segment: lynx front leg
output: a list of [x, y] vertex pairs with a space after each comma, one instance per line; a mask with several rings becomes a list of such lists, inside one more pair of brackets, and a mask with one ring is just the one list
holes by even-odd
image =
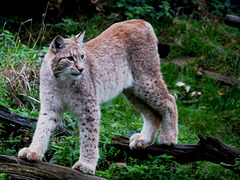
[[99, 130], [100, 122], [100, 112], [99, 107], [95, 107], [94, 109], [88, 109], [85, 118], [81, 119], [80, 120], [79, 125], [81, 142], [80, 153], [80, 157], [73, 167], [74, 169], [78, 169], [84, 173], [93, 174], [91, 175], [95, 174], [95, 171], [97, 163], [99, 156], [98, 148], [99, 134], [100, 128]]
[[40, 112], [39, 121], [38, 119], [37, 125], [33, 138], [31, 145], [27, 148], [26, 147], [20, 150], [18, 154], [18, 157], [23, 159], [27, 159], [30, 161], [36, 161], [41, 160], [47, 148], [50, 136], [56, 127], [58, 121], [60, 117], [56, 112], [46, 111], [42, 112]]

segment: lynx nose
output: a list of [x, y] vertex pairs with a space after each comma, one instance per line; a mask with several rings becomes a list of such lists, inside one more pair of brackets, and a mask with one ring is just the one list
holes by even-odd
[[84, 68], [78, 68], [78, 70], [81, 74], [83, 72]]

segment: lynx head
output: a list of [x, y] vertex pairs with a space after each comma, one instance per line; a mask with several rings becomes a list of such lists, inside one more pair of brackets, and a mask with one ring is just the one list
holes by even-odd
[[64, 80], [70, 78], [75, 79], [79, 77], [80, 77], [84, 70], [86, 61], [86, 54], [82, 46], [83, 44], [83, 40], [85, 32], [85, 30], [78, 35], [68, 39], [65, 39], [58, 35], [53, 41], [50, 46], [50, 50], [52, 53], [54, 58], [52, 59], [51, 66], [53, 73], [53, 74], [57, 79]]

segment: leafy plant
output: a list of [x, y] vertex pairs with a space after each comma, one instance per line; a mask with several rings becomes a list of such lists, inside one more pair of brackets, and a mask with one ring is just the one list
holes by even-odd
[[[15, 36], [7, 30], [3, 30], [0, 36], [0, 46], [1, 44], [0, 53], [1, 51], [0, 60], [0, 68], [2, 72], [2, 76], [0, 79], [0, 84], [2, 88], [0, 92], [4, 99], [8, 98], [12, 100], [10, 106], [21, 106], [27, 108], [37, 109], [39, 107], [38, 94], [39, 79], [38, 73], [39, 69], [40, 61], [39, 51], [30, 48], [26, 46], [21, 43], [18, 36]], [[10, 103], [10, 101], [7, 102]]]
[[76, 35], [80, 33], [84, 26], [85, 25], [79, 22], [77, 22], [71, 19], [62, 19], [62, 22], [60, 22], [54, 25], [54, 28], [60, 33], [58, 34], [65, 35]]
[[80, 147], [79, 142], [79, 138], [71, 137], [66, 137], [62, 136], [60, 141], [56, 142], [52, 142], [52, 144], [50, 147], [50, 151], [53, 151], [54, 153], [50, 161], [50, 162], [58, 164], [69, 167], [72, 167], [79, 157], [79, 149]]
[[168, 20], [172, 18], [173, 18], [174, 11], [172, 10], [170, 5], [168, 1], [161, 1], [161, 2], [153, 0], [149, 1], [143, 0], [121, 0], [116, 3], [116, 7], [123, 12], [120, 14], [124, 14], [125, 17], [123, 18], [132, 19], [144, 19], [153, 23], [157, 23], [161, 20], [160, 19], [164, 20]]
[[223, 16], [227, 14], [239, 15], [240, 14], [240, 10], [239, 9], [240, 5], [237, 1], [225, 0], [212, 0], [208, 2], [209, 10], [212, 11], [216, 14], [220, 16]]
[[161, 11], [156, 15], [158, 16], [157, 19], [160, 20], [162, 18], [167, 18], [165, 17], [169, 18], [173, 18], [174, 13], [175, 13], [172, 9], [172, 7], [171, 7], [169, 2], [167, 1], [161, 1], [161, 3], [163, 3], [158, 6], [159, 7], [159, 11]]
[[138, 178], [145, 179], [169, 179], [167, 178], [176, 179], [193, 179], [186, 174], [187, 167], [179, 165], [179, 164], [175, 162], [171, 156], [163, 155], [164, 156], [154, 157], [149, 157], [152, 159], [149, 161], [137, 161], [133, 159], [129, 158], [129, 161], [124, 165], [120, 165], [116, 163], [112, 164], [111, 165], [108, 170], [104, 173], [97, 172], [97, 175], [100, 175], [108, 179], [140, 179]]
[[0, 173], [0, 180], [5, 180], [6, 178], [6, 174], [4, 173]]
[[[16, 135], [17, 133], [16, 134], [12, 133], [8, 136], [3, 132], [3, 135], [5, 135], [0, 138], [0, 154], [4, 155], [17, 156], [17, 153], [19, 149], [25, 146], [29, 145], [31, 137], [29, 134], [31, 132], [27, 131], [21, 131], [21, 133], [17, 132], [21, 135]], [[31, 133], [32, 135], [32, 132]]]

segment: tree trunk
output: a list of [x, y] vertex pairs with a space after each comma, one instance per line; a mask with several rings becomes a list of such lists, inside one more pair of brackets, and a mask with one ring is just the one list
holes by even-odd
[[49, 163], [43, 162], [31, 162], [27, 161], [14, 157], [10, 156], [0, 155], [0, 173], [4, 173], [6, 174], [13, 179], [32, 180], [46, 180], [50, 179], [55, 180], [61, 180], [65, 179], [72, 180], [103, 180], [103, 178], [82, 173], [79, 171], [66, 167]]
[[225, 16], [224, 21], [224, 22], [226, 25], [235, 27], [240, 28], [240, 17], [232, 15], [229, 15], [229, 14]]
[[[219, 164], [224, 163], [233, 165], [235, 162], [235, 158], [239, 158], [240, 154], [239, 150], [225, 144], [216, 137], [208, 137], [200, 135], [199, 136], [200, 141], [195, 145], [175, 145], [170, 146], [164, 145], [150, 146], [145, 149], [134, 150], [130, 150], [129, 145], [129, 138], [121, 136], [116, 136], [112, 138], [111, 144], [115, 147], [125, 151], [128, 154], [133, 157], [141, 159], [149, 159], [148, 155], [157, 156], [165, 154], [175, 157], [175, 160], [180, 163], [185, 163], [197, 161], [208, 161]], [[228, 169], [234, 170], [230, 165]]]

